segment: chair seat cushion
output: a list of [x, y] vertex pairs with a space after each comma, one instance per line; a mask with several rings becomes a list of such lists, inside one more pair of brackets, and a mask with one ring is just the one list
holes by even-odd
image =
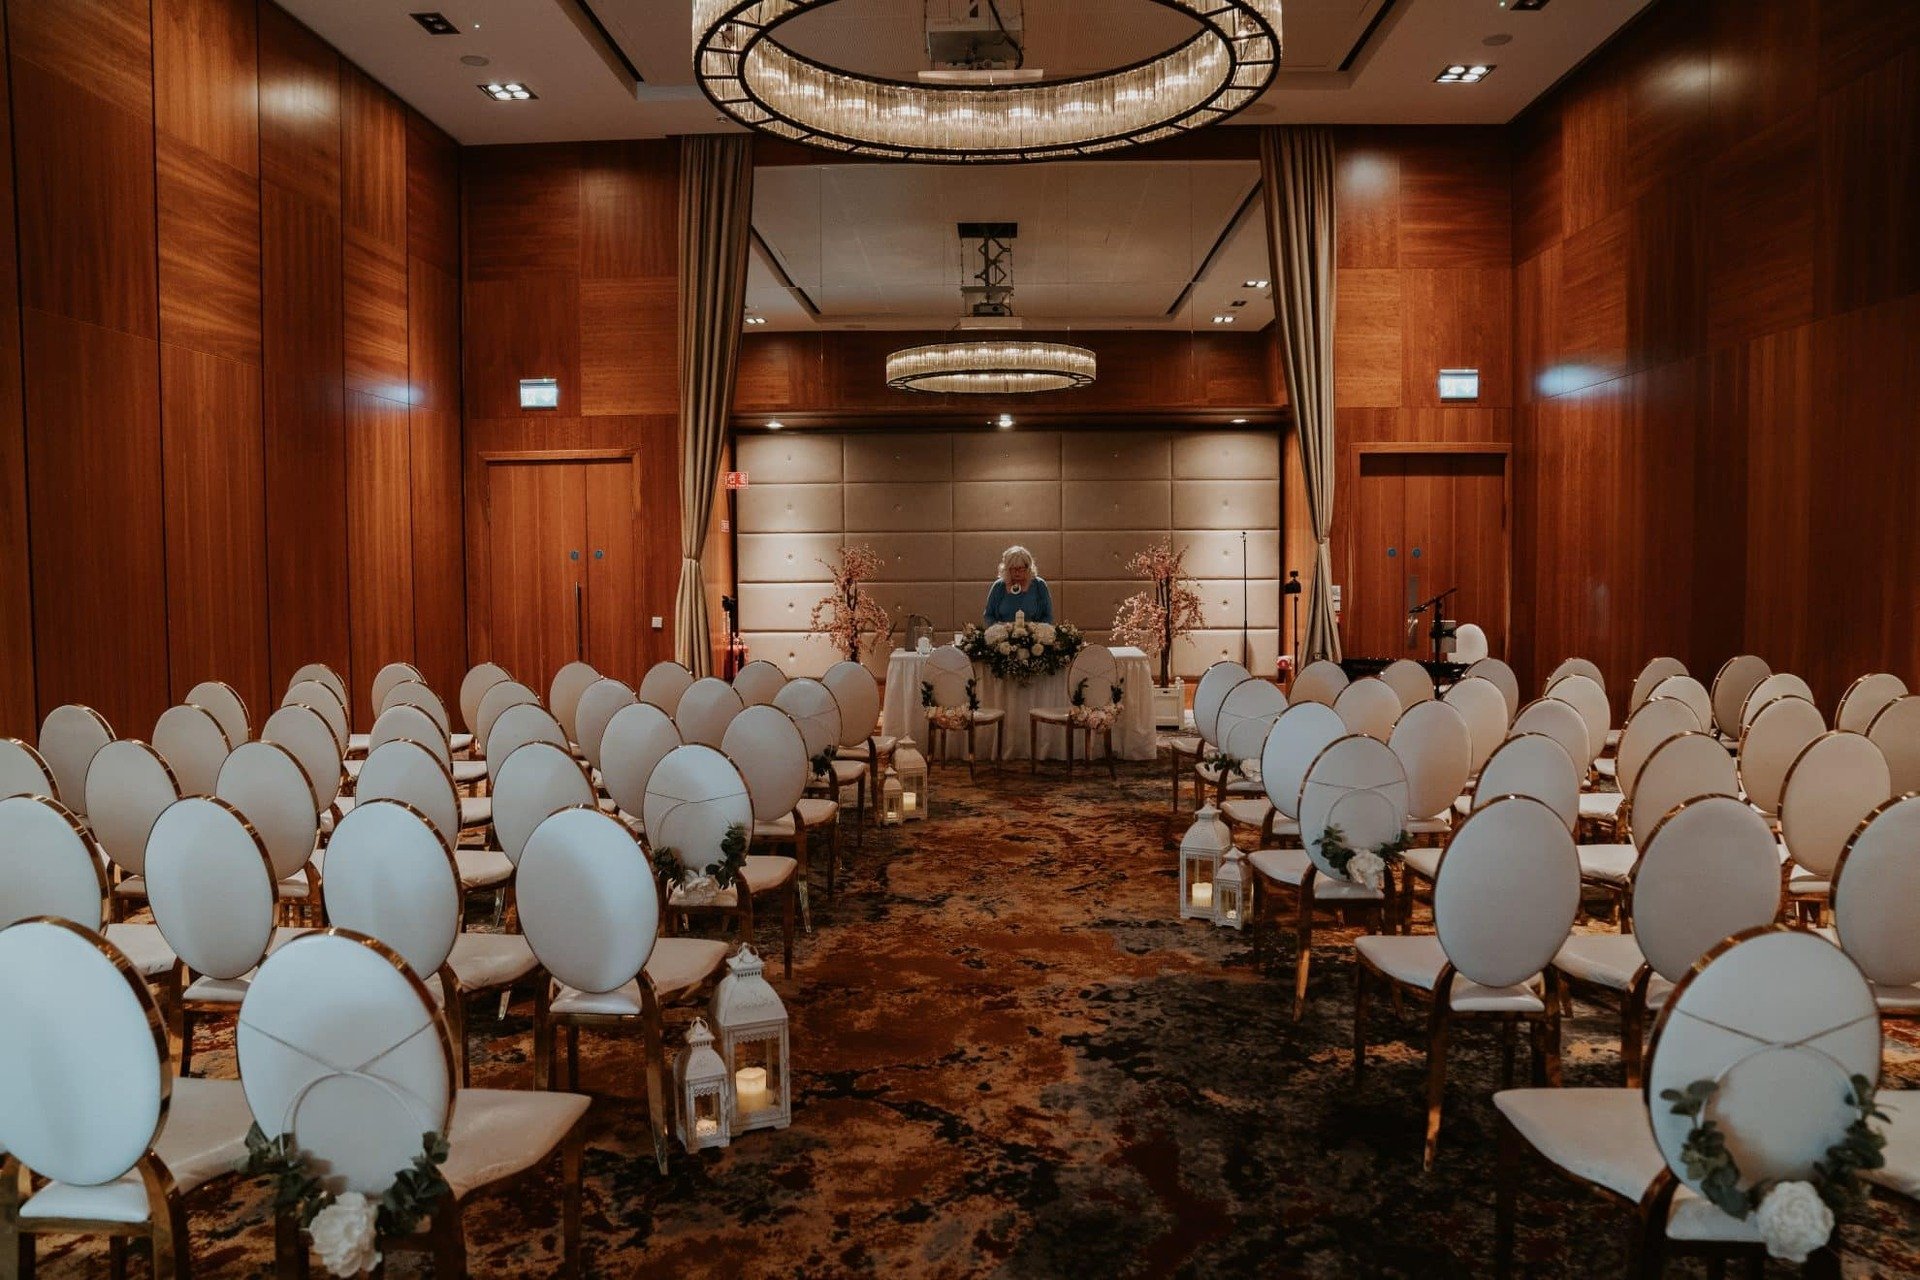
[[[1437, 936], [1366, 935], [1356, 939], [1355, 945], [1361, 957], [1390, 979], [1414, 988], [1431, 991], [1448, 960]], [[1532, 984], [1493, 988], [1480, 985], [1456, 973], [1450, 995], [1450, 1008], [1460, 1012], [1540, 1012], [1546, 1007]]]
[[852, 746], [844, 746], [838, 749], [839, 756], [846, 759], [869, 760], [870, 752], [884, 756], [892, 753], [896, 749], [897, 739], [889, 735], [875, 735], [866, 742]]
[[584, 992], [555, 982], [550, 1011], [555, 1014], [579, 1014], [628, 1017], [637, 1016], [642, 1012], [642, 998], [636, 978], [610, 992]]
[[1441, 835], [1450, 833], [1453, 825], [1450, 811], [1445, 810], [1430, 817], [1411, 820], [1406, 825], [1406, 830], [1409, 835]]
[[1584, 792], [1578, 798], [1578, 813], [1580, 818], [1602, 820], [1611, 819], [1617, 816], [1624, 801], [1624, 796], [1619, 792], [1605, 793]]
[[449, 735], [449, 747], [451, 752], [457, 754], [469, 751], [474, 747], [474, 735], [469, 732], [456, 732]]
[[1227, 799], [1221, 807], [1222, 816], [1230, 823], [1258, 827], [1263, 825], [1268, 815], [1274, 812], [1274, 806], [1264, 797], [1251, 797], [1241, 796]]
[[1005, 710], [1001, 708], [982, 708], [973, 710], [972, 715], [975, 724], [982, 725], [1000, 723], [1005, 717]]
[[676, 937], [658, 938], [644, 970], [651, 981], [662, 1003], [668, 1003], [699, 987], [720, 971], [730, 950], [727, 943], [718, 940]]
[[841, 787], [854, 784], [867, 775], [869, 771], [868, 761], [861, 759], [840, 757], [831, 762], [834, 785]]
[[115, 885], [113, 891], [116, 896], [128, 898], [144, 898], [146, 894], [144, 878], [140, 876], [129, 876]]
[[463, 890], [491, 887], [511, 879], [514, 873], [514, 865], [504, 852], [496, 848], [481, 848], [467, 847], [456, 850], [454, 855], [456, 867]]
[[1889, 1117], [1882, 1130], [1888, 1140], [1882, 1153], [1885, 1163], [1881, 1169], [1862, 1171], [1862, 1176], [1869, 1181], [1893, 1190], [1911, 1199], [1920, 1199], [1920, 1091], [1881, 1090], [1876, 1097], [1877, 1104]]
[[1613, 885], [1626, 885], [1639, 854], [1632, 844], [1603, 844], [1580, 844], [1577, 849], [1582, 879]]
[[472, 827], [485, 825], [492, 820], [492, 801], [490, 795], [479, 797], [461, 797], [459, 801], [459, 820], [462, 827]]
[[802, 820], [811, 829], [833, 824], [838, 821], [839, 807], [837, 800], [827, 797], [803, 797], [797, 806]]
[[1068, 722], [1070, 717], [1069, 707], [1034, 708], [1030, 712], [1030, 720], [1050, 724], [1063, 724]]
[[[245, 1137], [253, 1119], [239, 1080], [173, 1079], [168, 1113], [154, 1148], [183, 1196], [232, 1169], [234, 1162], [245, 1153]], [[148, 1219], [148, 1201], [138, 1171], [97, 1187], [50, 1183], [20, 1207], [21, 1218], [63, 1218], [138, 1223]]]
[[1612, 757], [1606, 757], [1595, 762], [1595, 771], [1602, 776], [1612, 778], [1617, 777], [1617, 760]]
[[[1878, 1006], [1882, 1012], [1896, 1012], [1905, 1013], [1920, 1012], [1920, 985], [1908, 986], [1891, 986], [1873, 983], [1872, 988]], [[1916, 1097], [1915, 1107], [1920, 1109], [1920, 1097]], [[1916, 1121], [1920, 1123], [1920, 1116], [1916, 1116]]]
[[282, 900], [304, 900], [310, 896], [311, 888], [306, 870], [302, 869], [279, 883], [276, 888], [276, 897]]
[[350, 733], [347, 742], [347, 752], [365, 754], [368, 750], [370, 745], [371, 737], [370, 733]]
[[441, 1172], [457, 1200], [472, 1191], [516, 1174], [541, 1161], [561, 1143], [588, 1109], [590, 1099], [582, 1094], [520, 1090], [460, 1089], [455, 1096], [448, 1140], [450, 1151]]
[[1582, 1180], [1636, 1202], [1666, 1166], [1649, 1127], [1647, 1107], [1640, 1090], [1625, 1088], [1526, 1088], [1495, 1092], [1494, 1105], [1513, 1127], [1546, 1161]]
[[1789, 876], [1787, 887], [1788, 893], [1793, 896], [1818, 897], [1830, 897], [1831, 887], [1828, 879], [1797, 868]]
[[487, 778], [485, 761], [469, 760], [454, 760], [451, 766], [451, 775], [454, 782], [459, 785], [474, 784]]
[[[1573, 979], [1611, 990], [1624, 992], [1630, 990], [1645, 961], [1634, 935], [1610, 934], [1576, 934], [1568, 939], [1554, 959], [1553, 966]], [[1672, 985], [1657, 975], [1651, 975], [1649, 981], [1649, 1000], [1663, 1000]]]
[[1254, 852], [1246, 858], [1250, 866], [1263, 877], [1284, 884], [1297, 886], [1302, 882], [1307, 868], [1312, 864], [1308, 854], [1304, 849], [1269, 849]]
[[457, 934], [447, 962], [463, 991], [476, 991], [508, 984], [525, 976], [538, 967], [538, 962], [524, 936], [518, 934], [461, 932]]
[[105, 932], [106, 939], [119, 949], [142, 977], [150, 978], [170, 972], [178, 962], [177, 957], [156, 926], [151, 924], [109, 923]]
[[1408, 848], [1403, 854], [1404, 864], [1423, 879], [1433, 880], [1444, 849], [1428, 847]]

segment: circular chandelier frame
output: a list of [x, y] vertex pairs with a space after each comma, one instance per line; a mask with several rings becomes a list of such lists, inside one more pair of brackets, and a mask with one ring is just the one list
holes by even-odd
[[[1120, 68], [1054, 80], [969, 86], [931, 84], [857, 74], [803, 57], [771, 38], [783, 24], [838, 0], [696, 0], [693, 17], [693, 61], [697, 82], [712, 103], [748, 128], [813, 146], [877, 159], [945, 163], [1013, 163], [1088, 156], [1179, 135], [1226, 119], [1252, 103], [1269, 86], [1280, 61], [1280, 0], [1148, 0], [1196, 19], [1201, 30], [1171, 49]], [[977, 133], [971, 144], [861, 134], [823, 119], [834, 102], [872, 101], [879, 116], [914, 115], [927, 129], [954, 104], [961, 104], [955, 117]], [[1083, 108], [1067, 113], [1057, 109], [1063, 91], [1077, 91], [1095, 105], [1111, 90], [1165, 105], [1166, 111], [1145, 122], [1114, 129], [1108, 110]], [[1014, 142], [1024, 123], [1046, 120], [1069, 135], [1040, 142]], [[796, 77], [807, 81], [786, 104], [768, 100]], [[1083, 129], [1060, 122], [1066, 114], [1086, 117]], [[1175, 78], [1176, 93], [1155, 78], [1162, 72]], [[888, 132], [897, 135], [913, 126], [890, 120]], [[1197, 66], [1201, 82], [1188, 85]]]
[[[1092, 384], [1096, 376], [1096, 355], [1089, 349], [1064, 343], [1000, 338], [983, 338], [902, 348], [887, 355], [887, 384], [891, 389], [938, 393], [975, 394], [1020, 394], [1079, 389]], [[1041, 385], [1018, 385], [1024, 380]]]

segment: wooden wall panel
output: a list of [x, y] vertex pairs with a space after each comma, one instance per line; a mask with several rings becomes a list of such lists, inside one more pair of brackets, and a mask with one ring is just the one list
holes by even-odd
[[406, 141], [406, 119], [399, 103], [357, 69], [347, 67], [342, 76], [342, 215], [344, 234], [345, 375], [348, 391], [366, 393], [404, 404], [409, 399]]
[[[1913, 369], [1920, 366], [1920, 237], [1920, 24], [1914, 8], [1838, 0], [1663, 0], [1516, 124], [1515, 398], [1525, 409], [1517, 437], [1520, 603], [1531, 624], [1519, 629], [1521, 677], [1530, 683], [1571, 652], [1600, 660], [1618, 698], [1645, 659], [1669, 651], [1707, 678], [1728, 655], [1747, 650], [1807, 677], [1828, 708], [1851, 677], [1878, 668], [1919, 677], [1912, 579]], [[1617, 448], [1595, 446], [1618, 419]]]
[[411, 518], [409, 423], [406, 407], [385, 398], [351, 391], [346, 398], [346, 435], [349, 583], [352, 620], [353, 712], [357, 724], [370, 725], [374, 716], [369, 691], [374, 674], [386, 663], [411, 659], [415, 650], [413, 607], [413, 534]]
[[[37, 705], [34, 687], [32, 589], [29, 557], [24, 408], [22, 397], [21, 324], [14, 190], [12, 182], [0, 182], [0, 655], [0, 733], [25, 734], [37, 723]], [[9, 92], [5, 0], [0, 0], [0, 175], [13, 173], [13, 134]]]

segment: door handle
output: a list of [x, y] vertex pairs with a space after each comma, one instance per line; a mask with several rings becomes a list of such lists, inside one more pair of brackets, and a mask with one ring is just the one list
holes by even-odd
[[584, 590], [582, 584], [575, 582], [576, 622], [576, 659], [585, 661]]
[[1386, 553], [1389, 558], [1397, 558], [1397, 547], [1389, 547]]
[[569, 550], [569, 559], [572, 561], [578, 561], [581, 555], [580, 551], [577, 549]]
[[595, 549], [593, 553], [593, 557], [596, 561], [604, 559], [606, 554], [604, 549]]

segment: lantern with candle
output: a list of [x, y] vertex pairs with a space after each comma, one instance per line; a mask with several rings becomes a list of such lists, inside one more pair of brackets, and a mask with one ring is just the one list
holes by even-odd
[[882, 825], [897, 825], [903, 821], [903, 787], [894, 768], [889, 767], [886, 771], [880, 787], [880, 818]]
[[1236, 848], [1230, 847], [1214, 871], [1212, 894], [1212, 917], [1214, 925], [1238, 930], [1244, 928], [1246, 911], [1246, 882], [1243, 853]]
[[713, 1038], [705, 1020], [696, 1018], [686, 1037], [687, 1045], [676, 1057], [674, 1066], [679, 1108], [682, 1141], [689, 1152], [728, 1146], [730, 1140], [734, 1110], [731, 1083], [725, 1063], [713, 1047]]
[[903, 819], [909, 821], [926, 820], [929, 797], [928, 793], [929, 775], [927, 760], [910, 737], [903, 737], [897, 745], [894, 758], [903, 793]]
[[1216, 872], [1222, 859], [1233, 847], [1230, 830], [1211, 804], [1202, 806], [1181, 842], [1179, 885], [1181, 918], [1213, 919]]
[[720, 1037], [719, 1055], [733, 1083], [732, 1134], [737, 1135], [754, 1129], [787, 1127], [791, 1118], [788, 1020], [784, 1005], [763, 974], [763, 962], [751, 947], [743, 946], [728, 961], [728, 974], [719, 983], [712, 999], [711, 1012]]

